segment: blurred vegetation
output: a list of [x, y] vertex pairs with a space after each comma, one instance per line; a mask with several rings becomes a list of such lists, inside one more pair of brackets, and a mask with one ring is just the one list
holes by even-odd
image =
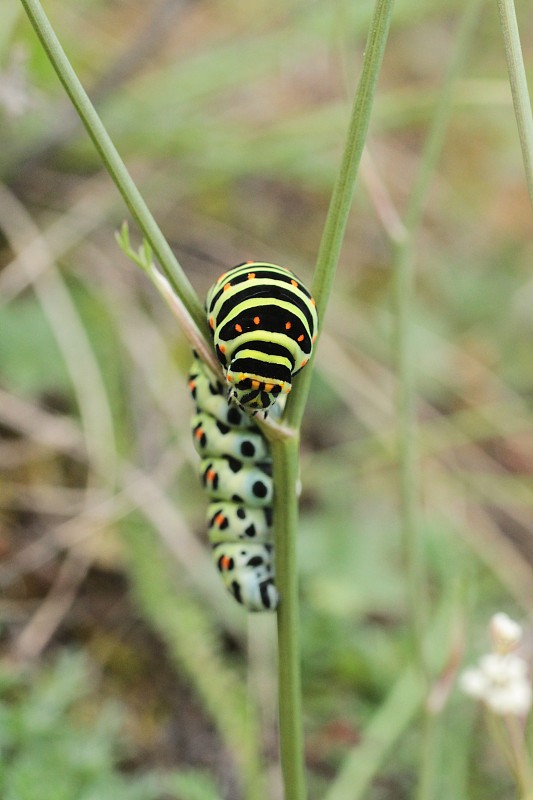
[[[88, 662], [81, 655], [65, 652], [52, 667], [36, 676], [23, 678], [7, 671], [1, 676], [2, 686], [0, 712], [1, 744], [3, 771], [0, 781], [2, 796], [8, 800], [21, 800], [38, 797], [56, 800], [106, 800], [155, 800], [170, 792], [177, 796], [194, 800], [211, 800], [217, 796], [214, 788], [201, 773], [147, 773], [141, 777], [125, 778], [117, 769], [118, 761], [129, 755], [124, 745], [122, 711], [116, 704], [106, 700], [97, 710], [83, 704], [94, 684]], [[119, 743], [123, 752], [118, 752]]]
[[[126, 213], [15, 0], [0, 0], [0, 456], [1, 654], [5, 665], [32, 666], [23, 678], [2, 678], [0, 745], [6, 754], [0, 785], [7, 800], [59, 798], [239, 798], [264, 761], [265, 797], [279, 798], [275, 726], [275, 629], [270, 616], [248, 621], [223, 593], [205, 547], [204, 510], [188, 428], [190, 405], [185, 386], [190, 352], [173, 319], [150, 285], [119, 252], [113, 236]], [[433, 691], [444, 690], [435, 762], [435, 800], [513, 797], [512, 782], [472, 704], [453, 689], [453, 670], [483, 649], [486, 619], [500, 608], [526, 623], [533, 613], [533, 406], [531, 218], [495, 6], [485, 4], [466, 66], [454, 90], [452, 120], [416, 241], [417, 293], [413, 316], [421, 463], [419, 499], [429, 584], [428, 639], [435, 663]], [[399, 538], [390, 223], [386, 210], [403, 214], [454, 42], [463, 3], [399, 0], [334, 295], [325, 321], [304, 428], [300, 545], [305, 727], [312, 798], [324, 797], [335, 776], [358, 752], [367, 777], [348, 796], [401, 800], [415, 796], [423, 691], [412, 678], [404, 566]], [[195, 1], [49, 3], [46, 9], [109, 131], [200, 296], [224, 267], [253, 257], [289, 265], [306, 279], [311, 273], [338, 161], [373, 3]], [[533, 41], [523, 36], [525, 63], [533, 64]], [[517, 3], [519, 19], [527, 31], [527, 4]], [[99, 687], [86, 678], [93, 668], [105, 676]], [[63, 655], [72, 646], [85, 653], [85, 661]], [[246, 692], [252, 700], [250, 719], [243, 712]], [[125, 724], [132, 750], [121, 750]]]

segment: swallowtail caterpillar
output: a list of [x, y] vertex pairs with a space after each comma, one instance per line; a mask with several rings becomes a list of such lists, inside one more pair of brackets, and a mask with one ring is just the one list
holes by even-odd
[[278, 605], [279, 597], [275, 584], [272, 532], [273, 500], [272, 461], [269, 444], [253, 418], [259, 410], [268, 411], [274, 418], [281, 416], [287, 395], [291, 389], [293, 376], [303, 368], [309, 359], [316, 336], [318, 320], [315, 304], [309, 292], [292, 272], [276, 265], [260, 262], [248, 262], [225, 272], [207, 293], [206, 308], [216, 352], [226, 379], [224, 383], [213, 376], [206, 365], [195, 355], [189, 378], [189, 387], [197, 410], [192, 420], [193, 443], [201, 458], [200, 476], [209, 499], [208, 514], [208, 533], [215, 563], [229, 592], [250, 611], [274, 610]]

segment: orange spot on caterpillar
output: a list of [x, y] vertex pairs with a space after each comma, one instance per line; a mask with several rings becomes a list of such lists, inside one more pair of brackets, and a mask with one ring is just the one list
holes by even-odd
[[297, 337], [297, 341], [299, 342], [303, 341], [305, 337], [304, 338], [304, 334], [301, 334], [301, 335]]
[[220, 351], [223, 355], [226, 351], [226, 346], [224, 345], [220, 345], [219, 348]]
[[265, 383], [264, 390], [268, 393], [269, 393], [273, 390], [274, 386], [275, 385], [271, 383], [267, 383], [266, 385]]
[[301, 364], [300, 367], [301, 368], [302, 368], [308, 363], [308, 359], [304, 359]]
[[[255, 273], [251, 272], [252, 273], [248, 273], [247, 278], [248, 280], [252, 280], [255, 279], [256, 275]], [[252, 262], [247, 262], [250, 263], [254, 263]]]
[[223, 290], [224, 292], [228, 291], [231, 287], [231, 283], [229, 282], [224, 285]]
[[223, 556], [220, 561], [220, 566], [221, 564], [222, 569], [228, 569], [231, 565], [231, 560], [229, 556]]
[[214, 318], [212, 317], [210, 317], [209, 322], [210, 327], [214, 330], [215, 325]]
[[197, 439], [201, 439], [203, 435], [203, 430], [202, 428], [198, 428], [195, 432], [194, 434]]
[[290, 323], [289, 321], [285, 323], [285, 328], [286, 330], [290, 330], [291, 326], [291, 321]]
[[189, 389], [192, 390], [196, 388], [196, 381], [193, 379], [191, 379], [188, 384]]
[[253, 321], [255, 325], [259, 325], [261, 320], [259, 316], [255, 316], [253, 319]]
[[257, 380], [252, 380], [252, 388], [255, 389], [259, 389], [260, 385], [261, 385], [259, 381]]
[[209, 481], [213, 481], [216, 477], [216, 471], [213, 469], [209, 469], [206, 474], [206, 476]]
[[312, 343], [314, 344], [317, 338], [317, 337], [316, 333], [312, 338]]
[[229, 382], [233, 382], [233, 377], [231, 373], [228, 373], [226, 376], [227, 381]]
[[314, 306], [316, 306], [316, 303], [314, 299], [312, 298], [310, 298], [310, 303]]
[[242, 332], [242, 327], [239, 323], [235, 324], [235, 330], [240, 333]]
[[225, 515], [221, 512], [220, 512], [215, 516], [214, 521], [214, 523], [219, 526], [220, 526], [224, 523], [225, 519]]
[[298, 282], [296, 280], [292, 279], [291, 278], [291, 282], [290, 280], [292, 286], [297, 288], [298, 286]]
[[249, 264], [251, 264], [256, 263], [252, 260], [248, 260], [244, 263]]

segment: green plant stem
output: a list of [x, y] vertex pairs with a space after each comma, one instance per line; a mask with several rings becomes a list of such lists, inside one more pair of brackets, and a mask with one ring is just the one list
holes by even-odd
[[[365, 49], [361, 74], [355, 96], [341, 163], [333, 191], [319, 248], [313, 281], [311, 289], [317, 304], [320, 326], [324, 321], [325, 312], [334, 279], [351, 206], [357, 173], [368, 130], [371, 112], [391, 21], [394, 0], [377, 0]], [[289, 426], [299, 428], [305, 407], [312, 377], [312, 363], [297, 377], [296, 390], [289, 397], [285, 419]]]
[[59, 79], [63, 85], [110, 175], [117, 187], [130, 211], [150, 245], [163, 271], [200, 330], [208, 339], [208, 329], [203, 308], [199, 300], [130, 175], [71, 65], [39, 1], [35, 0], [20, 0], [37, 34]]
[[416, 800], [428, 800], [435, 797], [435, 782], [436, 766], [439, 754], [440, 736], [440, 727], [438, 715], [425, 709], [421, 734], [421, 744], [420, 767], [418, 777], [418, 783], [416, 795]]
[[298, 587], [296, 549], [296, 532], [298, 519], [297, 494], [299, 439], [296, 435], [290, 440], [272, 442], [272, 453], [274, 464], [274, 511], [275, 529], [276, 583], [281, 596], [281, 601], [277, 613], [278, 653], [279, 730], [281, 763], [285, 792], [285, 800], [305, 800], [306, 789], [301, 708], [299, 618]]
[[414, 286], [415, 264], [414, 247], [416, 233], [421, 224], [425, 203], [433, 174], [442, 149], [453, 106], [453, 90], [464, 65], [483, 0], [471, 0], [464, 13], [457, 33], [455, 50], [443, 82], [443, 86], [428, 133], [419, 168], [404, 217], [404, 234], [394, 242], [393, 256], [394, 294], [396, 329], [395, 343], [398, 384], [398, 422], [399, 484], [402, 534], [407, 574], [407, 586], [412, 640], [420, 672], [428, 677], [422, 644], [425, 625], [426, 583], [418, 508], [418, 469], [415, 372], [415, 357], [413, 345], [413, 331], [415, 316], [415, 297]]
[[525, 172], [530, 200], [533, 206], [533, 119], [521, 46], [517, 19], [513, 0], [497, 0], [509, 77], [522, 152]]
[[[297, 510], [296, 482], [298, 475], [298, 456], [299, 438], [295, 435], [293, 439], [271, 442], [274, 467], [274, 513], [276, 536], [276, 581], [281, 597], [278, 613], [279, 714], [281, 759], [286, 800], [305, 800], [306, 792], [301, 711], [299, 623], [296, 550]], [[365, 51], [361, 75], [355, 97], [340, 169], [333, 191], [319, 249], [312, 289], [322, 325], [340, 253], [352, 200], [355, 180], [367, 133], [371, 111], [391, 20], [393, 0], [377, 0]], [[295, 432], [299, 430], [310, 386], [312, 369], [311, 363], [298, 378], [289, 399], [284, 420]]]
[[[301, 711], [299, 622], [296, 551], [298, 454], [299, 439], [296, 434], [292, 439], [271, 442], [274, 467], [274, 513], [276, 536], [276, 581], [281, 597], [278, 613], [279, 701], [280, 748], [286, 800], [305, 800], [306, 792]], [[373, 101], [391, 20], [393, 0], [377, 0], [365, 51], [361, 75], [356, 93], [343, 156], [331, 200], [320, 245], [312, 290], [322, 324], [340, 253], [352, 200], [355, 180], [367, 133]], [[310, 364], [298, 379], [289, 399], [284, 420], [295, 432], [299, 430], [310, 386], [312, 369]]]
[[397, 420], [400, 518], [401, 536], [406, 574], [407, 600], [411, 632], [411, 643], [416, 656], [416, 662], [422, 675], [426, 673], [425, 660], [421, 644], [425, 625], [426, 577], [422, 555], [420, 522], [418, 511], [418, 457], [416, 411], [416, 392], [414, 370], [414, 356], [412, 352], [412, 321], [414, 310], [414, 260], [411, 248], [411, 238], [406, 237], [402, 242], [395, 245], [393, 262], [395, 317], [395, 357], [398, 382], [397, 401]]
[[524, 723], [517, 716], [510, 714], [505, 717], [502, 721], [505, 726], [508, 738], [509, 748], [511, 755], [511, 764], [520, 794], [522, 800], [527, 800], [532, 797], [533, 789], [533, 784], [530, 761], [525, 740], [524, 729]]
[[[419, 678], [428, 691], [431, 674], [424, 648], [427, 602], [427, 583], [422, 544], [422, 534], [418, 503], [419, 473], [416, 410], [416, 385], [413, 334], [415, 315], [415, 238], [422, 221], [425, 203], [433, 174], [442, 150], [453, 107], [453, 91], [466, 59], [483, 0], [471, 0], [464, 13], [457, 33], [455, 50], [444, 78], [443, 85], [426, 140], [419, 168], [404, 217], [404, 233], [393, 242], [394, 297], [396, 330], [395, 343], [398, 384], [397, 419], [399, 466], [399, 486], [402, 540], [406, 567], [407, 596], [413, 651]], [[438, 719], [426, 709], [422, 737], [419, 779], [416, 800], [430, 800], [434, 795], [435, 762], [438, 754], [437, 742], [439, 734]]]

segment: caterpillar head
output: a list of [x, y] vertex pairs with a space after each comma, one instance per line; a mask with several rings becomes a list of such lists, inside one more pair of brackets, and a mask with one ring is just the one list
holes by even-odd
[[268, 411], [282, 395], [287, 395], [291, 390], [291, 374], [288, 370], [288, 379], [284, 381], [278, 380], [271, 380], [267, 381], [257, 376], [234, 372], [230, 365], [226, 374], [226, 378], [231, 388], [229, 395], [230, 399], [247, 412], [253, 414], [259, 411]]

